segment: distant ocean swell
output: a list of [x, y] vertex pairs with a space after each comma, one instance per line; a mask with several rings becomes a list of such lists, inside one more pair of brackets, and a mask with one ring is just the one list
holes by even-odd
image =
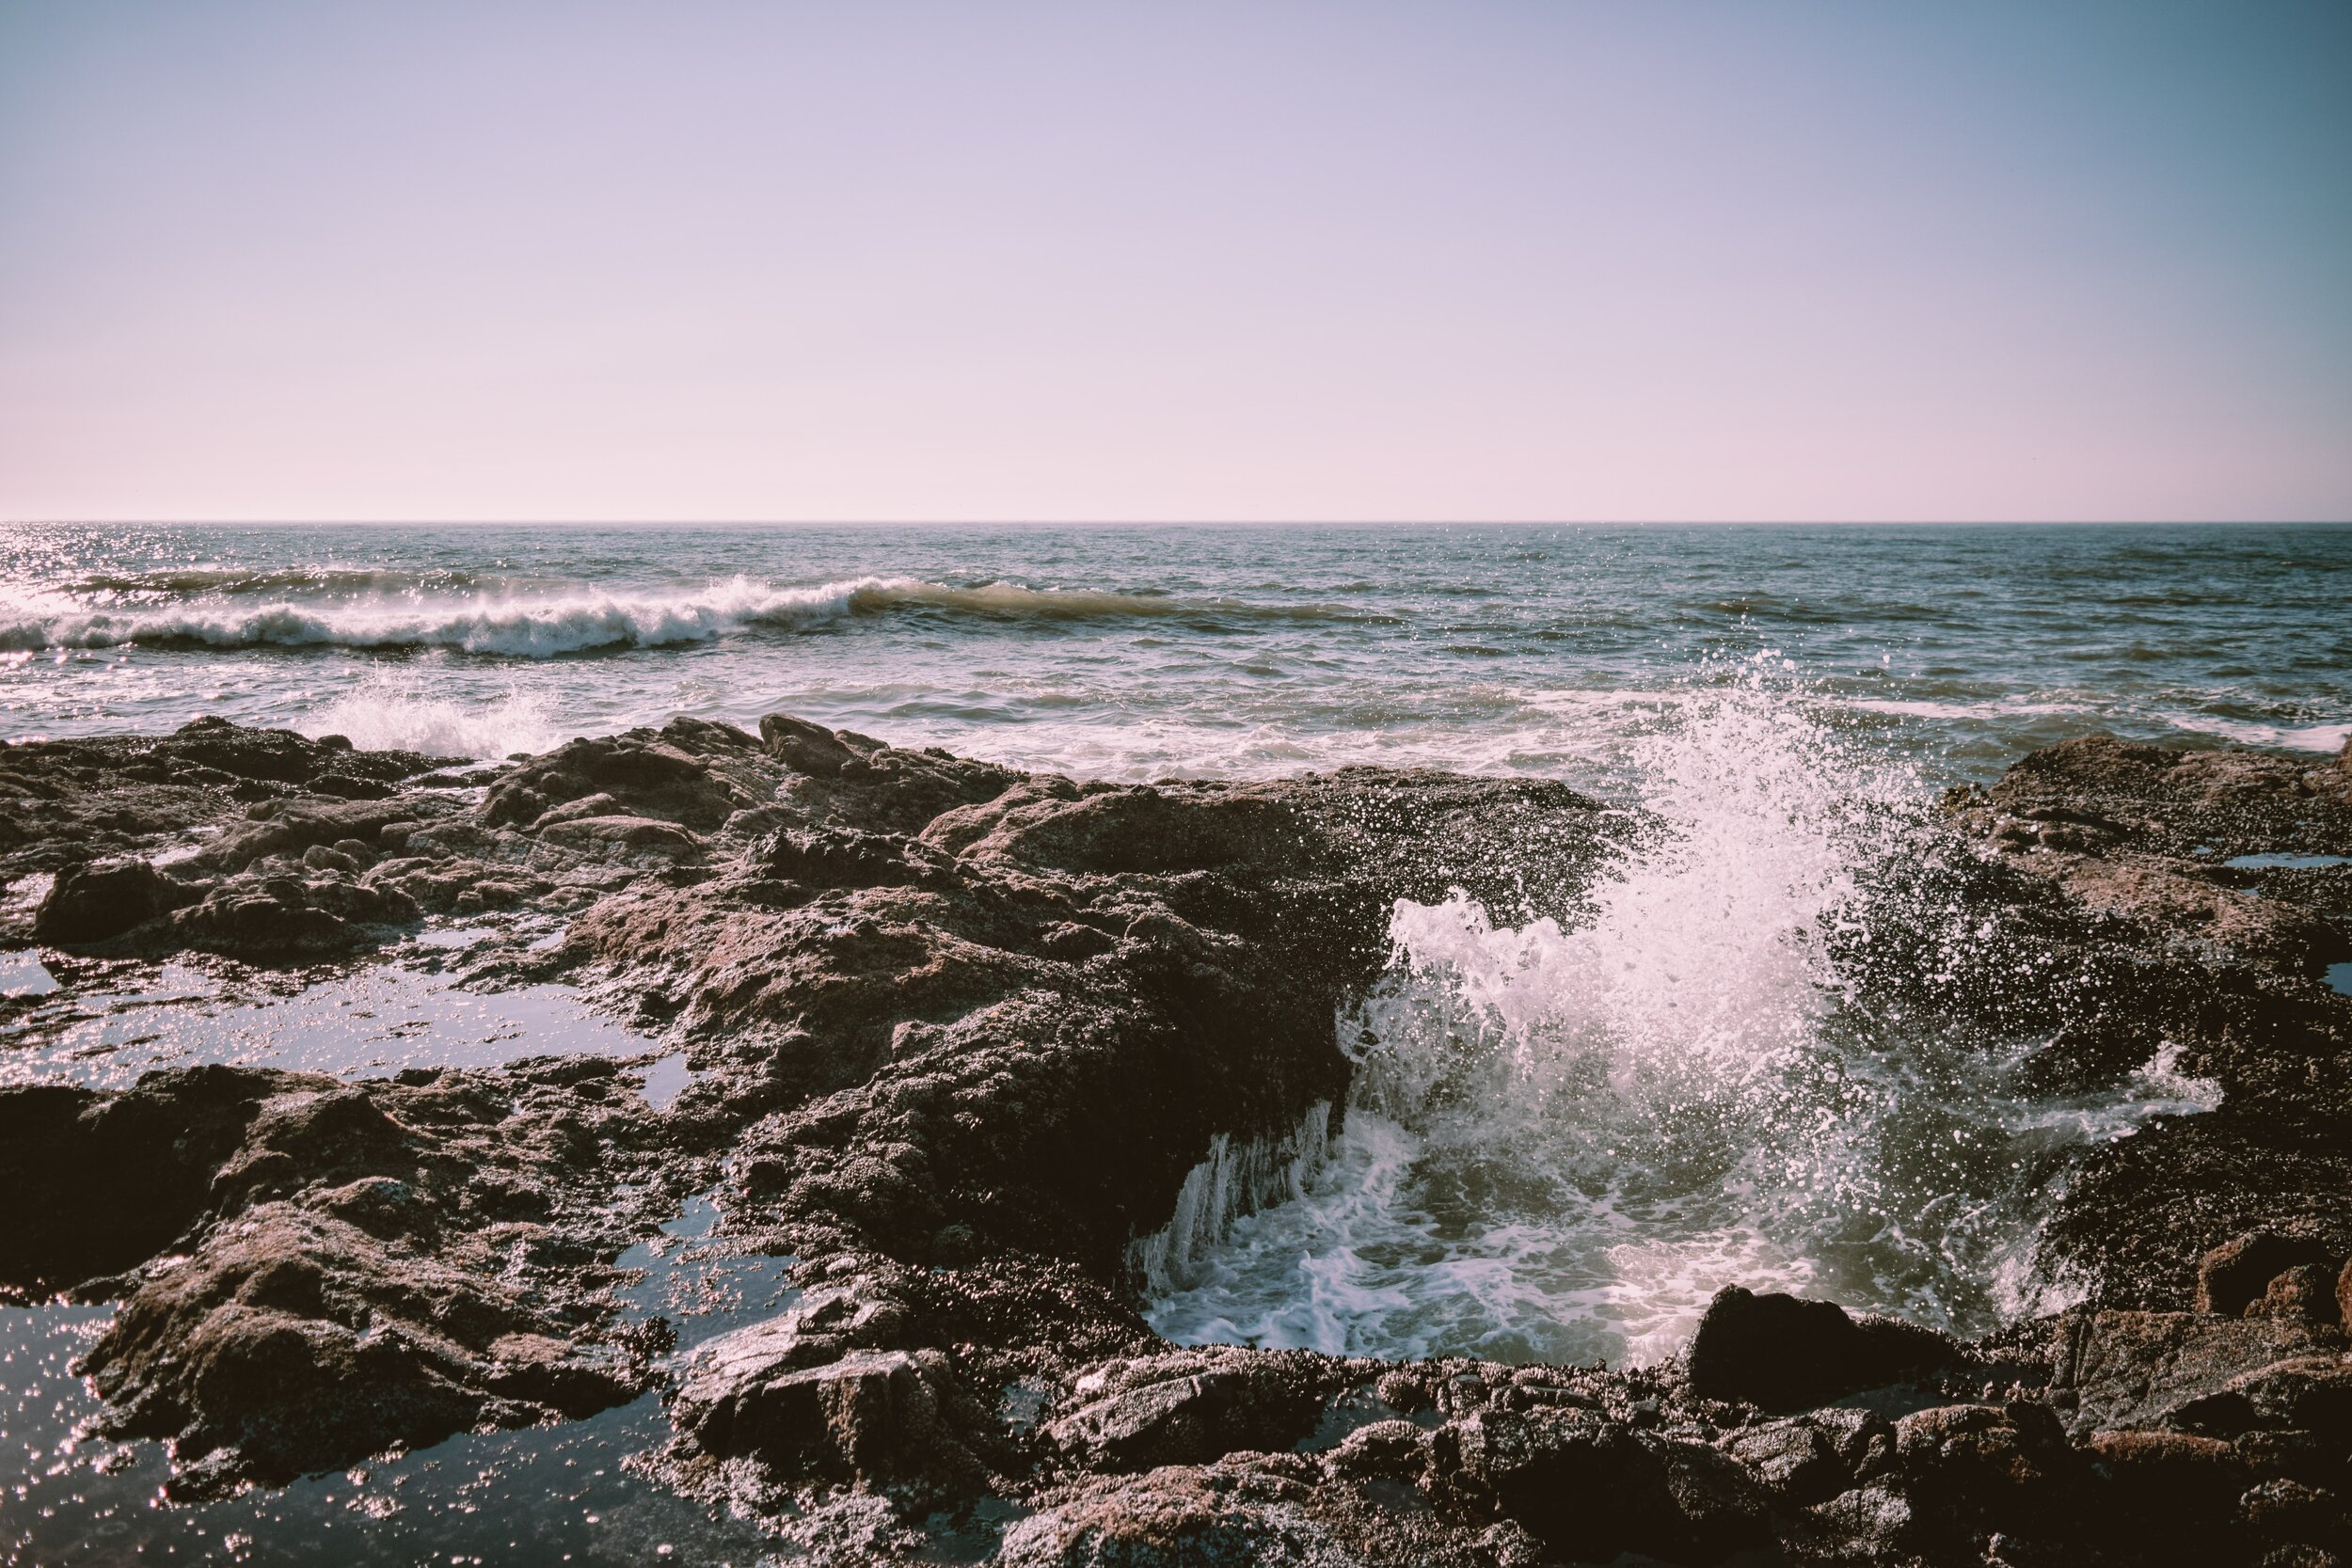
[[[914, 611], [1012, 621], [1144, 618], [1203, 621], [1387, 621], [1391, 615], [1324, 605], [1279, 605], [1080, 589], [1037, 589], [1006, 582], [959, 587], [904, 578], [866, 577], [799, 587], [781, 587], [745, 577], [678, 594], [582, 593], [453, 599], [359, 597], [326, 602], [238, 602], [237, 588], [250, 584], [279, 593], [291, 585], [279, 573], [230, 586], [208, 580], [212, 573], [173, 575], [202, 596], [172, 605], [95, 609], [73, 595], [50, 594], [0, 606], [0, 650], [101, 649], [130, 644], [182, 648], [333, 647], [361, 649], [440, 648], [469, 653], [535, 658], [587, 652], [679, 646], [762, 629], [802, 630], [851, 616]], [[108, 585], [108, 592], [147, 594], [172, 590], [144, 577]]]

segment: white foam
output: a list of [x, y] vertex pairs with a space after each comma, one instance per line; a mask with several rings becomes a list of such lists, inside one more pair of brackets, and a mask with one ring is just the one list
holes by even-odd
[[1227, 1132], [1216, 1135], [1205, 1159], [1187, 1174], [1168, 1225], [1131, 1244], [1128, 1260], [1132, 1273], [1154, 1294], [1198, 1284], [1202, 1256], [1224, 1239], [1234, 1220], [1276, 1202], [1304, 1197], [1307, 1178], [1323, 1161], [1328, 1149], [1329, 1103], [1323, 1101], [1311, 1107], [1295, 1128], [1281, 1137], [1236, 1142]]
[[2219, 719], [2207, 716], [2175, 714], [2163, 716], [2174, 728], [2194, 733], [2211, 735], [2241, 745], [2293, 751], [2337, 753], [2352, 741], [2352, 723], [2334, 723], [2299, 726]]
[[254, 601], [230, 594], [211, 593], [158, 607], [92, 607], [87, 600], [51, 590], [12, 591], [0, 599], [0, 650], [97, 649], [137, 643], [216, 648], [340, 647], [378, 650], [435, 647], [477, 654], [539, 658], [594, 651], [675, 646], [713, 641], [755, 627], [812, 627], [852, 614], [905, 607], [1011, 619], [1078, 620], [1130, 616], [1266, 620], [1390, 619], [1340, 607], [1184, 599], [1155, 594], [996, 583], [960, 587], [898, 577], [865, 576], [801, 587], [739, 577], [676, 593], [496, 594], [433, 598], [411, 594]]
[[430, 670], [405, 669], [374, 672], [358, 687], [297, 721], [295, 728], [311, 736], [341, 733], [361, 750], [403, 750], [438, 757], [501, 758], [518, 752], [540, 752], [559, 745], [564, 735], [539, 694], [511, 685], [502, 696], [487, 703], [465, 702], [436, 694]]
[[887, 592], [898, 584], [877, 578], [784, 589], [739, 577], [695, 591], [667, 595], [606, 594], [411, 602], [371, 598], [343, 603], [269, 602], [256, 605], [212, 597], [160, 609], [96, 610], [50, 602], [18, 607], [0, 632], [0, 646], [96, 648], [136, 642], [226, 648], [336, 646], [364, 649], [438, 647], [471, 653], [539, 657], [609, 648], [669, 646], [708, 641], [756, 624], [806, 624], [846, 615], [861, 592]]
[[[1993, 1041], [1852, 1009], [1832, 951], [1836, 938], [1867, 932], [1870, 869], [1924, 851], [1921, 782], [1900, 767], [1852, 751], [1808, 715], [1810, 700], [1760, 662], [1732, 684], [1692, 690], [1664, 726], [1632, 743], [1645, 800], [1660, 827], [1599, 880], [1584, 916], [1504, 927], [1466, 895], [1394, 909], [1396, 958], [1388, 980], [1342, 1022], [1339, 1037], [1359, 1062], [1342, 1133], [1297, 1199], [1242, 1218], [1151, 1307], [1153, 1327], [1180, 1341], [1234, 1340], [1370, 1354], [1474, 1354], [1513, 1360], [1656, 1359], [1673, 1354], [1722, 1284], [1797, 1291], [1952, 1326], [1985, 1327], [2033, 1274], [2034, 1195], [2026, 1180], [2055, 1151], [2128, 1135], [2152, 1116], [2210, 1109], [2219, 1091], [2180, 1074], [2175, 1052], [2111, 1091], [2057, 1102], [2022, 1097], [2005, 1086], [2030, 1042]], [[1951, 913], [1947, 942], [1962, 945], [1989, 936]]]

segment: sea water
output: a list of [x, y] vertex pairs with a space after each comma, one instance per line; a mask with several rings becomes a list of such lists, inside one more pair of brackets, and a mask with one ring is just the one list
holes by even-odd
[[[2042, 1041], [1988, 1036], [1862, 992], [1883, 874], [1934, 854], [1927, 807], [1949, 783], [1986, 780], [2030, 749], [2094, 730], [2180, 745], [2261, 744], [2329, 759], [2352, 733], [2352, 528], [1089, 528], [24, 527], [0, 531], [0, 734], [18, 738], [169, 730], [202, 713], [440, 754], [489, 758], [686, 714], [749, 724], [777, 709], [907, 743], [1086, 776], [1255, 778], [1367, 761], [1558, 777], [1640, 808], [1644, 822], [1574, 911], [1492, 911], [1460, 895], [1394, 908], [1389, 976], [1333, 1021], [1356, 1069], [1345, 1104], [1318, 1106], [1276, 1140], [1220, 1139], [1186, 1183], [1171, 1227], [1136, 1240], [1133, 1275], [1165, 1335], [1396, 1355], [1454, 1352], [1521, 1359], [1653, 1359], [1673, 1353], [1716, 1285], [1789, 1288], [1968, 1331], [2061, 1299], [2033, 1266], [2037, 1217], [2081, 1150], [2219, 1102], [2170, 1048], [2080, 1094], [2032, 1092], [2018, 1068]], [[151, 1449], [81, 1466], [71, 1433], [90, 1396], [57, 1371], [103, 1310], [48, 1306], [0, 1326], [17, 1501], [45, 1494], [56, 1521], [124, 1517], [155, 1488]], [[139, 997], [209, 1022], [196, 1051], [268, 1054], [268, 1026], [210, 1000]], [[0, 975], [17, 1018], [69, 1006], [39, 956], [14, 954]], [[631, 1406], [612, 1433], [577, 1433], [583, 1471], [658, 1433], [659, 1416]], [[251, 1554], [254, 1524], [191, 1513], [189, 1556]], [[291, 1506], [357, 1521], [362, 1483], [315, 1477]], [[641, 1506], [565, 1485], [548, 1504], [585, 1529]], [[1994, 934], [1958, 916], [1928, 931], [1928, 961], [1959, 963]], [[377, 1071], [396, 1054], [369, 1021], [344, 1070]], [[371, 1550], [494, 1540], [444, 1522]], [[506, 1051], [504, 1033], [465, 1017], [449, 1049]], [[376, 996], [300, 1004], [389, 1017]], [[648, 1073], [649, 1095], [676, 1092], [675, 1058]], [[661, 1530], [707, 1528], [645, 1502]]]
[[1795, 664], [1804, 701], [1873, 745], [1924, 760], [1939, 777], [1986, 777], [2029, 748], [2097, 728], [2146, 739], [2338, 751], [2352, 728], [2352, 528], [1515, 527], [1068, 528], [18, 527], [0, 530], [0, 737], [167, 730], [202, 712], [440, 753], [491, 757], [688, 713], [745, 723], [778, 708], [897, 740], [1096, 777], [1264, 776], [1350, 762], [1395, 761], [1619, 783], [1629, 740], [1686, 699], [1714, 660], [1772, 648]]

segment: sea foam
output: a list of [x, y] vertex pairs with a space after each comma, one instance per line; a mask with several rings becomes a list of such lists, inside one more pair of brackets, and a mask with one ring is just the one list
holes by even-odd
[[[1149, 1319], [1179, 1342], [1238, 1341], [1391, 1357], [1466, 1353], [1510, 1360], [1656, 1359], [1674, 1353], [1721, 1285], [1804, 1291], [1965, 1331], [2026, 1308], [2041, 1289], [2031, 1254], [2043, 1189], [2074, 1148], [2130, 1134], [2151, 1116], [2211, 1109], [2218, 1091], [2179, 1073], [2175, 1052], [2106, 1091], [2071, 1099], [2036, 1098], [2015, 1088], [2015, 1069], [2033, 1046], [1888, 1008], [1855, 1007], [1837, 953], [1871, 932], [1877, 866], [1935, 853], [1908, 769], [1848, 747], [1762, 660], [1731, 684], [1696, 692], [1635, 748], [1653, 831], [1602, 877], [1582, 914], [1504, 925], [1467, 896], [1395, 905], [1389, 976], [1340, 1022], [1339, 1039], [1358, 1063], [1340, 1130], [1296, 1196], [1234, 1220], [1220, 1245], [1186, 1241], [1183, 1276], [1163, 1275]], [[1941, 907], [1904, 911], [1955, 954], [1991, 934]], [[1279, 1162], [1224, 1153], [1226, 1163], [1260, 1169]]]

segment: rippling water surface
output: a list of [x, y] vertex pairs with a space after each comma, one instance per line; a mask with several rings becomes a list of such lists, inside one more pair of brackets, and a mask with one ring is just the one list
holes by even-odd
[[1986, 775], [2030, 747], [2085, 730], [2334, 750], [2352, 730], [2352, 528], [577, 528], [543, 527], [13, 528], [0, 532], [0, 733], [24, 736], [168, 728], [199, 712], [487, 756], [685, 713], [743, 721], [780, 707], [882, 736], [1033, 766], [1106, 776], [1262, 775], [1356, 760], [1399, 759], [1611, 780], [1632, 733], [1732, 657], [1774, 648], [1839, 721], [1945, 774]]

